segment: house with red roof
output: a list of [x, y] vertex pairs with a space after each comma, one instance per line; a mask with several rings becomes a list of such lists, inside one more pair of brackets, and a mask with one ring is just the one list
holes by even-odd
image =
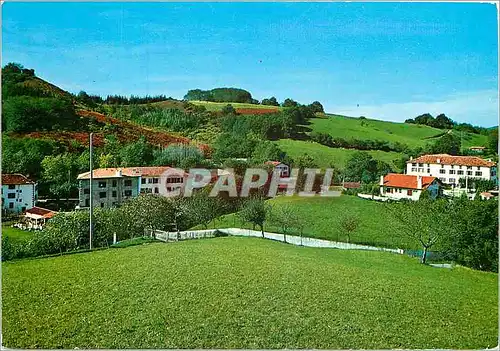
[[290, 176], [290, 167], [286, 164], [282, 162], [278, 161], [267, 161], [263, 164], [268, 165], [270, 165], [274, 167], [274, 169], [276, 169], [280, 170], [280, 177], [282, 178], [286, 178]]
[[496, 163], [476, 156], [454, 156], [446, 154], [435, 154], [433, 155], [424, 155], [415, 159], [411, 158], [407, 163], [406, 175], [415, 175], [437, 177], [444, 184], [449, 184], [455, 186], [459, 185], [459, 180], [463, 178], [476, 178], [497, 181], [497, 167]]
[[22, 213], [29, 209], [33, 208], [38, 197], [37, 183], [33, 181], [21, 174], [2, 174], [2, 209], [4, 212], [15, 213]]
[[394, 200], [408, 199], [411, 200], [418, 200], [423, 190], [429, 191], [430, 195], [434, 198], [442, 194], [442, 182], [436, 177], [413, 175], [411, 175], [390, 173], [385, 176], [381, 176], [380, 183], [380, 192], [381, 196]]
[[57, 214], [58, 212], [36, 206], [32, 208], [25, 211], [25, 221], [26, 229], [42, 229], [46, 222]]

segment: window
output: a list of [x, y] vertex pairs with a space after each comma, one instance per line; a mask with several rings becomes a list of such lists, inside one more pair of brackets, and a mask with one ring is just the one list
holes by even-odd
[[470, 176], [472, 176], [473, 172], [471, 171], [467, 171], [467, 175]]
[[152, 184], [153, 183], [153, 179], [151, 178], [148, 179], [148, 184]]
[[157, 194], [159, 193], [159, 191], [158, 187], [155, 187], [154, 189], [154, 193]]
[[117, 191], [112, 191], [112, 197], [116, 198], [117, 196]]
[[475, 174], [475, 176], [482, 176], [482, 172], [480, 171], [476, 171]]
[[87, 188], [82, 189], [84, 190], [84, 192], [83, 190], [84, 194], [90, 194], [90, 190], [91, 189]]
[[468, 171], [470, 169], [472, 169], [472, 166], [467, 166]]
[[8, 186], [8, 189], [13, 190], [11, 189], [15, 189], [15, 185], [12, 184]]
[[411, 168], [411, 170], [412, 172], [416, 172], [417, 170], [417, 168]]
[[424, 168], [418, 168], [418, 172], [424, 172]]
[[99, 198], [106, 198], [107, 194], [106, 192], [100, 192], [99, 194]]
[[12, 202], [10, 203], [9, 204], [9, 208], [12, 208], [10, 209], [14, 208], [14, 203]]
[[399, 189], [399, 193], [402, 193], [402, 189]]
[[423, 163], [419, 163], [418, 165], [419, 167], [423, 167]]
[[416, 163], [412, 163], [412, 166], [415, 167], [416, 167], [417, 164]]
[[128, 187], [132, 186], [132, 180], [128, 179], [124, 181], [124, 185]]
[[141, 184], [146, 184], [146, 179], [144, 178], [141, 179]]
[[430, 173], [430, 168], [427, 168], [427, 173]]
[[459, 165], [459, 169], [462, 169], [462, 167], [463, 166]]
[[8, 193], [8, 198], [11, 199], [15, 198], [16, 196], [16, 194], [14, 193]]
[[464, 171], [462, 170], [458, 170], [457, 173], [457, 175], [463, 175], [464, 173]]
[[477, 166], [477, 170], [480, 170], [481, 167], [479, 166]]
[[440, 169], [439, 172], [440, 174], [444, 174], [447, 172], [443, 169]]
[[98, 183], [98, 187], [101, 188], [105, 188], [106, 186], [106, 181], [99, 181]]
[[132, 190], [125, 190], [124, 192], [124, 196], [128, 197], [132, 196]]
[[158, 184], [159, 180], [158, 178], [153, 178], [153, 184]]
[[22, 189], [19, 189], [18, 192], [21, 193], [22, 193]]
[[104, 208], [105, 204], [104, 202], [101, 202], [100, 205], [101, 208]]
[[454, 169], [454, 165], [451, 165], [451, 169]]
[[85, 202], [85, 207], [89, 207], [90, 206], [90, 202], [89, 199], [86, 199]]
[[407, 195], [410, 196], [412, 195], [412, 190], [410, 189], [407, 190]]
[[449, 170], [449, 174], [455, 174], [455, 170]]
[[449, 183], [455, 183], [455, 178], [449, 178]]
[[118, 181], [114, 180], [112, 182], [112, 187], [116, 187], [117, 186], [117, 182]]
[[446, 179], [441, 177], [441, 178], [438, 179], [442, 182], [445, 182], [446, 180]]

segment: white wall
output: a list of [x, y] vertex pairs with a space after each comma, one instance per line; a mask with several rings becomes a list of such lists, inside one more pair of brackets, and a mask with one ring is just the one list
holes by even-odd
[[[467, 166], [432, 164], [423, 163], [420, 167], [418, 162], [414, 167], [412, 162], [407, 163], [406, 174], [413, 175], [433, 176], [439, 178], [443, 183], [459, 185], [459, 178], [479, 178], [487, 180], [492, 179], [491, 172], [491, 168], [482, 166], [481, 167], [475, 166], [471, 166], [469, 170]], [[481, 176], [476, 175], [477, 171], [482, 172]], [[463, 171], [462, 175], [458, 175], [458, 171]], [[454, 178], [454, 182], [450, 181], [450, 178]], [[468, 175], [467, 172], [472, 172], [472, 175]], [[450, 174], [450, 170], [454, 172], [454, 174]], [[444, 174], [440, 172], [443, 170]]]
[[392, 188], [392, 193], [387, 192], [385, 189], [387, 187], [381, 186], [380, 189], [380, 194], [390, 199], [397, 200], [405, 199], [418, 200], [420, 196], [421, 192], [421, 190], [412, 190], [412, 195], [408, 195], [407, 192], [408, 189], [404, 189]]
[[[2, 209], [3, 209], [9, 212], [13, 212], [18, 213], [22, 212], [22, 208], [25, 207], [26, 210], [34, 207], [37, 196], [36, 184], [19, 184], [14, 186], [14, 189], [9, 189], [9, 185], [2, 185]], [[15, 194], [15, 198], [9, 199], [7, 194]], [[9, 203], [13, 203], [13, 208], [9, 208]]]

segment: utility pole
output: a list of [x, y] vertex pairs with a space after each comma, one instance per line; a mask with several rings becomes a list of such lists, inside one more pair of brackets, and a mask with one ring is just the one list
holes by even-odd
[[93, 191], [92, 187], [93, 183], [93, 160], [92, 156], [93, 151], [92, 146], [93, 137], [93, 133], [90, 133], [90, 184], [89, 188], [90, 194], [90, 223], [89, 242], [89, 246], [90, 250], [92, 249], [93, 227]]

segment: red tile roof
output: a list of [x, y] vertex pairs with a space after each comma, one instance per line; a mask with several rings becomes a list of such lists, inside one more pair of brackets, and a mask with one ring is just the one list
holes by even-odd
[[282, 163], [283, 162], [277, 161], [266, 161], [265, 163], [267, 166], [267, 164], [276, 166]]
[[494, 167], [497, 164], [494, 162], [488, 161], [476, 156], [454, 156], [446, 154], [435, 154], [433, 155], [424, 155], [412, 160], [408, 160], [407, 163], [419, 163], [438, 164], [451, 165], [474, 166]]
[[[108, 178], [121, 177], [117, 174], [120, 170], [122, 176], [132, 177], [143, 176], [158, 177], [164, 174], [166, 171], [171, 170], [176, 171], [177, 169], [172, 167], [164, 166], [160, 166], [156, 167], [133, 167], [113, 168], [109, 168], [93, 169], [93, 178], [97, 179], [100, 178]], [[90, 172], [86, 172], [79, 175], [77, 179], [90, 179]], [[185, 173], [183, 169], [181, 173]]]
[[[401, 188], [408, 189], [418, 189], [418, 175], [413, 175], [397, 174], [389, 173], [384, 178], [383, 185], [389, 187]], [[437, 179], [436, 177], [422, 176], [422, 189], [427, 188], [433, 181]]]
[[33, 184], [36, 183], [32, 181], [25, 176], [21, 174], [2, 174], [2, 185], [8, 185], [29, 184]]
[[51, 218], [57, 214], [57, 212], [55, 211], [50, 210], [43, 208], [34, 206], [33, 208], [26, 210], [26, 214], [31, 214], [41, 216], [48, 219], [49, 218]]

